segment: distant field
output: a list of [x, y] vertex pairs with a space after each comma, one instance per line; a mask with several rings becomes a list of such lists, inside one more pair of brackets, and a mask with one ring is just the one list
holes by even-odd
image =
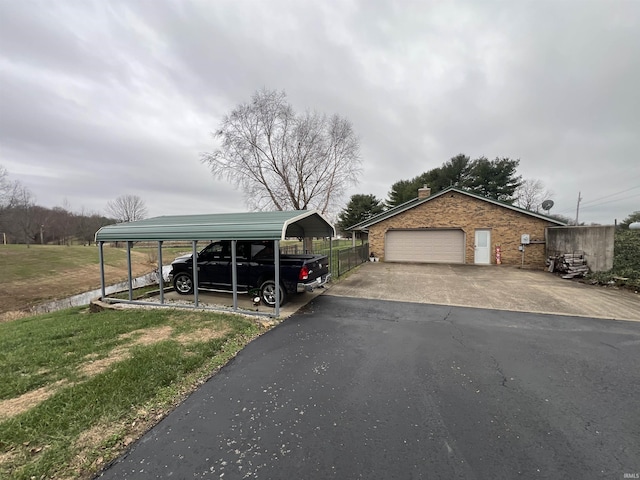
[[[0, 245], [0, 322], [6, 312], [25, 310], [34, 305], [56, 299], [64, 298], [100, 287], [99, 254], [97, 246], [66, 246], [32, 245], [28, 248], [24, 245]], [[105, 277], [107, 285], [127, 280], [126, 248], [104, 247]], [[157, 267], [157, 248], [143, 247], [134, 247], [131, 252], [132, 256], [132, 272], [134, 277], [151, 272]], [[164, 263], [170, 262], [176, 256], [186, 250], [181, 247], [170, 247], [162, 250]]]

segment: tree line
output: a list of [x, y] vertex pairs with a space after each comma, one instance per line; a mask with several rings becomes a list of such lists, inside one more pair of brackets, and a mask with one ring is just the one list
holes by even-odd
[[103, 226], [120, 222], [143, 219], [147, 211], [143, 201], [137, 195], [123, 195], [108, 203], [106, 207], [107, 215], [82, 209], [78, 212], [74, 212], [65, 200], [64, 206], [48, 208], [36, 204], [36, 198], [28, 187], [16, 180], [11, 181], [7, 170], [0, 164], [0, 243], [47, 244], [68, 245], [73, 243], [92, 244], [95, 233]]

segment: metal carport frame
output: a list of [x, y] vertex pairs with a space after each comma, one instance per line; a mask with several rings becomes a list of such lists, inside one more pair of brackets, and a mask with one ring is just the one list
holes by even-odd
[[[101, 284], [101, 300], [116, 303], [128, 303], [163, 306], [172, 306], [164, 302], [162, 270], [162, 241], [173, 240], [192, 241], [193, 258], [194, 302], [193, 308], [204, 308], [214, 310], [224, 310], [220, 308], [206, 307], [199, 307], [198, 296], [197, 241], [230, 240], [232, 247], [232, 277], [233, 311], [239, 311], [237, 303], [237, 282], [236, 241], [241, 240], [273, 240], [275, 256], [275, 283], [280, 286], [280, 241], [288, 237], [306, 238], [311, 237], [330, 237], [330, 258], [331, 256], [331, 240], [335, 235], [335, 229], [320, 213], [314, 210], [255, 212], [220, 214], [171, 216], [162, 216], [133, 222], [104, 226], [96, 233], [95, 240], [99, 247], [99, 253]], [[133, 302], [131, 263], [131, 245], [138, 241], [158, 241], [158, 252], [160, 295], [160, 302]], [[107, 299], [105, 293], [104, 256], [103, 252], [104, 242], [126, 242], [127, 248], [129, 300]], [[280, 290], [276, 287], [275, 317], [280, 315]], [[257, 312], [243, 311], [255, 315]]]

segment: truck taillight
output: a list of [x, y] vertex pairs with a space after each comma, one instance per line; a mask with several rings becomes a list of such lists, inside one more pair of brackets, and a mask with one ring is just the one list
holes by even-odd
[[308, 266], [304, 265], [301, 269], [299, 275], [299, 280], [307, 280], [309, 275], [309, 271]]

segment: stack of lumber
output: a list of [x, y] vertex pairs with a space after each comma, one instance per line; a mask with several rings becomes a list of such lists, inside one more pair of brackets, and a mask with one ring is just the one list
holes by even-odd
[[547, 262], [549, 272], [555, 272], [555, 271], [563, 273], [562, 278], [567, 279], [582, 277], [589, 273], [589, 268], [583, 251], [578, 253], [564, 253], [548, 257]]

